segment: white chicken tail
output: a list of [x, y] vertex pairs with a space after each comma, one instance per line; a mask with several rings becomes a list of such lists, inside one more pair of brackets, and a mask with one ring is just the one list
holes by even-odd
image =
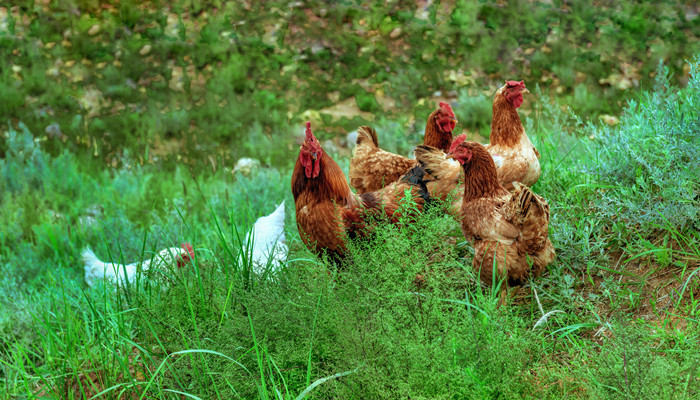
[[270, 219], [270, 223], [274, 228], [278, 230], [278, 233], [284, 235], [285, 208], [285, 200], [283, 200], [281, 204], [275, 209], [275, 211], [268, 216]]
[[[270, 261], [277, 267], [286, 261], [288, 249], [285, 243], [286, 239], [284, 230], [285, 214], [285, 201], [283, 201], [271, 214], [258, 218], [254, 225], [252, 230], [247, 234], [243, 250], [247, 252], [250, 249], [249, 258], [255, 271], [260, 274]], [[239, 255], [239, 262], [243, 262], [243, 258]]]
[[86, 273], [87, 271], [92, 269], [94, 265], [99, 264], [97, 263], [102, 264], [102, 263], [96, 256], [92, 250], [88, 247], [87, 247], [82, 251], [81, 255], [82, 259], [85, 264], [85, 269]]
[[86, 247], [81, 253], [81, 257], [84, 264], [85, 280], [89, 287], [93, 287], [98, 279], [104, 279], [105, 271], [109, 271], [110, 265], [98, 259], [90, 247]]

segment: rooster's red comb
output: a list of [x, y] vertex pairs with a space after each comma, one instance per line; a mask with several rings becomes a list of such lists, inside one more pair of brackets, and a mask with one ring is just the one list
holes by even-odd
[[462, 134], [458, 136], [457, 136], [452, 143], [449, 150], [449, 153], [454, 153], [457, 149], [466, 139], [466, 134]]
[[306, 139], [308, 140], [313, 138], [314, 137], [311, 129], [311, 125], [310, 121], [308, 121], [305, 123], [306, 129], [305, 128]]
[[525, 87], [524, 81], [506, 81], [506, 85], [509, 87], [518, 87], [524, 89]]
[[447, 113], [447, 115], [451, 117], [455, 117], [455, 115], [449, 103], [445, 102], [440, 102], [439, 105], [440, 108]]

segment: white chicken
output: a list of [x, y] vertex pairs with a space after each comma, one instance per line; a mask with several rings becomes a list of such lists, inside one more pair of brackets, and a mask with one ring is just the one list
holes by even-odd
[[98, 259], [92, 250], [88, 247], [83, 250], [82, 255], [82, 259], [85, 265], [85, 280], [89, 287], [94, 287], [99, 280], [105, 280], [119, 287], [123, 287], [126, 281], [132, 285], [135, 281], [138, 266], [140, 265], [143, 272], [153, 269], [164, 269], [168, 266], [176, 264], [178, 268], [182, 267], [194, 258], [194, 251], [192, 245], [188, 243], [182, 243], [180, 247], [173, 247], [162, 250], [157, 253], [150, 259], [146, 259], [141, 262], [137, 262], [126, 265], [119, 264], [112, 262], [104, 262]]
[[[250, 262], [254, 272], [258, 274], [262, 274], [268, 265], [271, 265], [271, 272], [276, 272], [286, 262], [288, 251], [284, 230], [285, 212], [285, 200], [271, 214], [258, 218], [250, 232], [246, 235], [242, 250], [249, 256], [246, 259]], [[239, 258], [239, 265], [243, 264], [242, 254]]]

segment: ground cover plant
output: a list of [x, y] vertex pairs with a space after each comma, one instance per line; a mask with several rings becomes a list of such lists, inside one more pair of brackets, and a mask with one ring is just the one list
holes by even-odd
[[[242, 3], [22, 2], [0, 7], [0, 41], [14, 50], [0, 55], [0, 264], [4, 273], [0, 282], [0, 398], [545, 398], [695, 398], [700, 396], [699, 346], [700, 174], [697, 164], [700, 148], [700, 70], [697, 8], [685, 2], [604, 4], [517, 2], [470, 2], [359, 4], [354, 2]], [[462, 128], [473, 138], [487, 137], [493, 92], [506, 79], [524, 79], [533, 93], [521, 108], [524, 127], [541, 153], [542, 176], [532, 189], [549, 200], [552, 214], [550, 236], [557, 250], [557, 261], [506, 305], [498, 308], [498, 288], [483, 287], [470, 267], [473, 250], [462, 237], [457, 223], [434, 208], [410, 225], [381, 225], [368, 239], [350, 242], [351, 263], [343, 270], [308, 252], [297, 235], [289, 183], [304, 119], [312, 120], [324, 147], [347, 173], [350, 148], [344, 134], [367, 122], [378, 129], [381, 147], [406, 154], [419, 142], [424, 119], [441, 99], [450, 100]], [[87, 288], [79, 252], [89, 244], [101, 258], [131, 262], [183, 241], [193, 243], [197, 257], [186, 267], [169, 271], [168, 287], [135, 284], [116, 291], [109, 285]], [[286, 199], [289, 261], [278, 273], [255, 274], [243, 256], [242, 238], [258, 216], [269, 213]], [[246, 174], [231, 169], [240, 156], [258, 157], [263, 165]]]

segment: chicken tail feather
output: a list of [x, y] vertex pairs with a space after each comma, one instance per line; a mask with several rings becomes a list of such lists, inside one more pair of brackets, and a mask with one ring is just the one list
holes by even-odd
[[514, 182], [515, 191], [512, 202], [504, 207], [504, 213], [513, 215], [513, 219], [520, 226], [522, 243], [528, 248], [528, 252], [538, 252], [544, 247], [548, 236], [549, 212], [549, 206], [544, 198], [534, 193], [531, 189], [524, 185]]
[[421, 165], [417, 165], [410, 170], [405, 174], [403, 176], [401, 180], [408, 183], [412, 184], [418, 188], [418, 195], [424, 200], [426, 205], [432, 203], [432, 199], [427, 188], [426, 184], [427, 180], [425, 179], [426, 171]]
[[430, 146], [422, 145], [418, 145], [414, 151], [416, 158], [427, 173], [431, 175], [436, 180], [441, 180], [445, 174], [452, 172], [457, 168], [458, 172], [461, 168], [455, 161], [447, 159], [445, 153], [441, 150]]
[[377, 135], [376, 130], [368, 126], [362, 126], [357, 129], [358, 135], [356, 141], [356, 145], [360, 145], [364, 143], [368, 143], [367, 144], [377, 148], [379, 147], [378, 143], [378, 139]]
[[101, 262], [90, 248], [91, 247], [87, 247], [81, 252], [81, 257], [85, 265], [85, 270], [87, 271], [91, 270], [98, 264], [103, 264]]

